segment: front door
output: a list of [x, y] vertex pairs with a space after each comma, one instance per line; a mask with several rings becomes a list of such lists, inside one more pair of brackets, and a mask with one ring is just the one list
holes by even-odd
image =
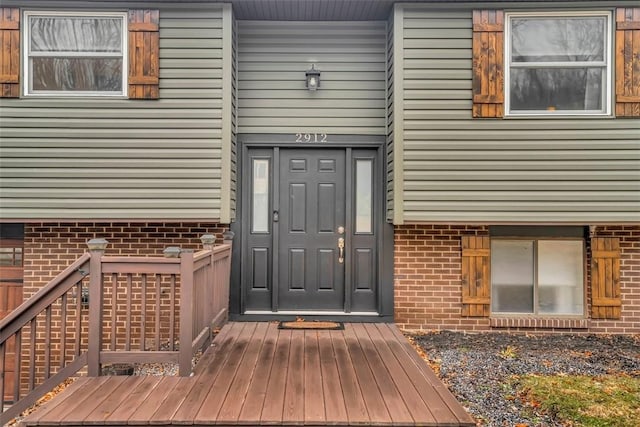
[[345, 150], [336, 149], [310, 150], [280, 150], [279, 191], [279, 218], [276, 228], [279, 235], [278, 256], [278, 310], [341, 310], [344, 305], [345, 295], [344, 234], [346, 201], [345, 197], [346, 187]]
[[245, 159], [242, 186], [246, 190], [243, 197], [244, 210], [241, 271], [243, 309], [245, 313], [292, 313], [319, 312], [343, 313], [358, 312], [375, 313], [377, 309], [378, 287], [377, 237], [381, 218], [381, 200], [375, 185], [381, 173], [378, 169], [377, 149], [327, 148], [283, 148], [249, 148]]

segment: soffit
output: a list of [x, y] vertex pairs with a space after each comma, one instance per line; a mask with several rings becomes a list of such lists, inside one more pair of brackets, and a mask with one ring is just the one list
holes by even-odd
[[200, 4], [223, 3], [232, 3], [236, 19], [245, 20], [313, 21], [346, 21], [387, 20], [394, 3], [425, 3], [437, 8], [448, 7], [467, 7], [474, 4], [484, 8], [517, 7], [524, 4], [528, 7], [591, 7], [614, 6], [619, 7], [637, 4], [637, 0], [498, 0], [491, 1], [471, 0], [132, 0], [128, 1], [122, 0], [2, 0], [4, 6], [27, 6], [49, 7], [56, 5], [71, 7], [80, 4], [84, 7], [94, 5], [98, 6], [108, 4], [117, 7], [125, 7], [149, 4], [171, 4], [170, 8], [189, 7], [196, 7]]
[[484, 8], [494, 8], [510, 4], [527, 3], [531, 5], [541, 5], [559, 7], [566, 5], [581, 4], [589, 6], [596, 4], [612, 4], [619, 5], [627, 0], [497, 0], [491, 1], [469, 0], [315, 0], [229, 0], [234, 6], [234, 13], [237, 19], [246, 20], [290, 20], [303, 21], [307, 20], [324, 21], [349, 20], [387, 20], [394, 3], [422, 3], [429, 4], [439, 7], [445, 7], [455, 5], [459, 8], [461, 3], [480, 5]]

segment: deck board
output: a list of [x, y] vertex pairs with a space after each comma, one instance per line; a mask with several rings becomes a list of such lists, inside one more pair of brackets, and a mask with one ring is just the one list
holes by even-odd
[[159, 410], [157, 409], [164, 407], [166, 401], [170, 400], [172, 396], [180, 397], [176, 388], [184, 380], [181, 378], [171, 377], [168, 377], [155, 380], [158, 381], [158, 385], [152, 390], [148, 397], [132, 415], [128, 418], [127, 423], [133, 425], [145, 425], [150, 423], [154, 414]]
[[380, 359], [386, 366], [391, 381], [393, 381], [401, 399], [414, 420], [428, 420], [429, 424], [436, 421], [426, 403], [417, 390], [416, 386], [401, 365], [393, 351], [391, 350], [375, 325], [369, 325], [364, 325], [362, 333], [367, 333], [371, 344], [377, 351]]
[[365, 425], [369, 423], [370, 419], [367, 408], [353, 363], [349, 354], [344, 337], [341, 331], [329, 331], [331, 338], [335, 356], [336, 366], [338, 371], [346, 409], [348, 423], [354, 425]]
[[[99, 377], [86, 382], [80, 393], [80, 389], [76, 389], [74, 394], [68, 399], [60, 405], [59, 405], [40, 420], [39, 425], [59, 425], [72, 424], [66, 420], [72, 418], [74, 413], [88, 401], [90, 402], [93, 395], [110, 377]], [[100, 396], [99, 394], [95, 396]]]
[[[387, 409], [394, 425], [410, 425], [414, 424], [414, 420], [410, 410], [407, 406], [402, 398], [400, 391], [396, 386], [391, 373], [387, 365], [388, 361], [383, 361], [379, 354], [377, 349], [364, 328], [364, 324], [354, 324], [353, 330], [363, 350], [367, 362], [370, 367], [381, 394], [386, 404]], [[410, 393], [412, 391], [406, 390]]]
[[339, 373], [337, 368], [330, 335], [328, 331], [317, 331], [319, 358], [324, 401], [325, 413], [327, 424], [348, 424], [348, 419], [345, 404], [345, 398], [340, 381]]
[[102, 404], [112, 396], [114, 392], [118, 390], [122, 384], [127, 378], [125, 377], [110, 377], [99, 389], [92, 393], [93, 398], [87, 400], [72, 413], [67, 416], [68, 422], [77, 424], [81, 424]]
[[[196, 406], [199, 401], [202, 408], [199, 413], [197, 407], [193, 411], [188, 407], [194, 405], [185, 405], [181, 410], [181, 418], [193, 418], [193, 414], [196, 413], [196, 417], [202, 424], [208, 420], [217, 420], [225, 399], [236, 375], [239, 366], [248, 347], [252, 344], [257, 344], [261, 343], [260, 335], [256, 335], [257, 328], [255, 323], [251, 324], [247, 324], [238, 337], [238, 340], [228, 353], [228, 356], [214, 377], [203, 376], [202, 381], [209, 384], [208, 393], [204, 396], [204, 400], [197, 401]], [[237, 398], [242, 398], [245, 396], [237, 396]], [[255, 336], [256, 339], [251, 339]]]
[[[217, 417], [219, 422], [233, 424], [237, 423], [254, 371], [257, 366], [257, 359], [262, 346], [265, 341], [265, 337], [268, 327], [268, 323], [259, 323], [256, 328], [253, 336], [247, 347], [240, 363], [237, 368], [236, 375], [230, 381], [230, 385], [224, 399]], [[208, 408], [206, 401], [201, 411], [196, 419], [196, 423], [200, 420], [205, 421], [211, 418], [202, 410]], [[213, 388], [211, 393], [217, 393]]]
[[155, 377], [149, 376], [141, 378], [135, 378], [137, 382], [135, 387], [132, 387], [130, 393], [123, 393], [123, 401], [118, 407], [114, 408], [110, 414], [104, 419], [104, 424], [115, 425], [126, 425], [130, 417], [139, 410], [144, 402], [148, 399], [149, 396], [159, 383]]
[[84, 377], [80, 377], [73, 382], [73, 384], [69, 385], [62, 394], [51, 400], [44, 406], [40, 408], [29, 416], [33, 423], [38, 423], [42, 419], [46, 417], [59, 406], [72, 399], [76, 392], [86, 387], [89, 380], [89, 378]]
[[387, 408], [387, 403], [380, 391], [373, 375], [372, 368], [368, 363], [366, 357], [352, 328], [346, 328], [343, 332], [345, 342], [352, 361], [353, 365], [362, 393], [363, 399], [368, 411], [370, 424], [373, 425], [393, 425], [391, 417]]
[[300, 375], [304, 373], [304, 331], [294, 331], [292, 334], [287, 373], [287, 377], [282, 421], [284, 425], [290, 425], [301, 424], [304, 419], [304, 375]]
[[321, 425], [326, 423], [325, 403], [325, 396], [323, 388], [322, 373], [321, 369], [318, 342], [318, 331], [313, 330], [305, 331], [304, 352], [304, 371], [300, 374], [304, 376], [304, 418], [305, 424], [310, 424]]
[[274, 425], [281, 424], [282, 420], [287, 373], [287, 370], [292, 331], [288, 330], [286, 331], [281, 331], [277, 341], [274, 359], [269, 379], [265, 398], [261, 416], [261, 424], [268, 425]]
[[24, 426], [47, 425], [191, 425], [200, 426], [216, 424], [221, 426], [244, 425], [376, 425], [473, 426], [474, 422], [434, 373], [417, 354], [395, 326], [387, 324], [345, 324], [345, 330], [279, 330], [276, 323], [228, 323], [218, 334], [196, 368], [192, 377], [113, 377], [81, 378], [54, 399], [22, 421]]
[[85, 417], [84, 424], [91, 425], [97, 425], [104, 424], [105, 419], [115, 410], [122, 405], [129, 394], [129, 390], [137, 387], [144, 379], [135, 376], [121, 377], [120, 385], [93, 410]]
[[237, 421], [249, 425], [255, 425], [260, 423], [261, 416], [273, 363], [279, 331], [275, 328], [268, 328], [265, 338], [261, 348], [246, 396]]

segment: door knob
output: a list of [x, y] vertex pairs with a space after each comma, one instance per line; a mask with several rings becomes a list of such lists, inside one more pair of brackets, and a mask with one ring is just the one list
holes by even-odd
[[341, 237], [338, 240], [339, 255], [339, 259], [338, 260], [340, 264], [344, 263], [344, 255], [345, 239]]

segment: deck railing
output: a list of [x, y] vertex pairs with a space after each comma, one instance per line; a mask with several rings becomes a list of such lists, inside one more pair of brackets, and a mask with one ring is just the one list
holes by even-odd
[[167, 362], [178, 363], [178, 375], [187, 376], [191, 373], [193, 355], [210, 342], [214, 328], [225, 322], [227, 315], [231, 253], [231, 241], [214, 247], [215, 236], [206, 235], [201, 238], [205, 249], [195, 252], [174, 247], [165, 249], [163, 257], [117, 257], [104, 255], [108, 242], [101, 238], [88, 242], [89, 251], [0, 322], [0, 395], [10, 406], [3, 405], [0, 426], [6, 423], [66, 379], [85, 368], [89, 376], [102, 376], [104, 366], [112, 364], [157, 363]]

